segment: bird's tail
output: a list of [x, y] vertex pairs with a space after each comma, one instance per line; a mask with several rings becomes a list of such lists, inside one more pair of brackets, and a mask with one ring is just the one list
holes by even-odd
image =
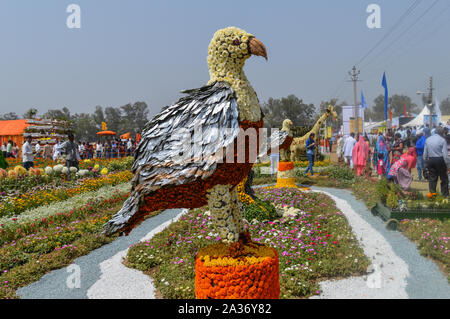
[[125, 229], [128, 225], [131, 219], [135, 219], [139, 211], [139, 205], [140, 199], [142, 195], [141, 195], [136, 192], [132, 192], [130, 196], [124, 203], [120, 211], [117, 212], [108, 222], [103, 225], [103, 230], [102, 234], [108, 235], [108, 236]]

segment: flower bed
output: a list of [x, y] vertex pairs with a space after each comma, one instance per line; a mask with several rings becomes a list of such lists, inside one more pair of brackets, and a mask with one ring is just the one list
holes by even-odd
[[[50, 164], [46, 166], [35, 165], [37, 168], [26, 171], [22, 166], [18, 165], [14, 166], [10, 165], [8, 171], [0, 169], [0, 197], [13, 193], [23, 193], [37, 187], [55, 187], [63, 185], [71, 186], [77, 179], [88, 177], [99, 177], [103, 172], [103, 176], [109, 172], [117, 172], [131, 169], [132, 164], [134, 160], [133, 157], [126, 157], [124, 158], [109, 160], [98, 159], [94, 160], [84, 160], [79, 162], [80, 171], [71, 173], [71, 181], [67, 181], [67, 173], [63, 173], [64, 166], [53, 161], [45, 160], [39, 164]], [[11, 161], [12, 165], [15, 162]]]
[[438, 264], [447, 277], [447, 278], [450, 283], [450, 248], [449, 243], [450, 223], [449, 219], [443, 221], [431, 219], [405, 219], [399, 222], [399, 230], [408, 238], [416, 243], [419, 249], [421, 254], [438, 262]]
[[84, 209], [89, 210], [94, 204], [102, 201], [106, 203], [110, 199], [127, 194], [130, 190], [130, 183], [124, 183], [114, 186], [108, 185], [103, 187], [98, 190], [84, 193], [73, 197], [67, 200], [53, 203], [49, 205], [43, 206], [25, 211], [15, 218], [4, 217], [0, 219], [0, 245], [6, 241], [15, 240], [27, 234], [31, 234], [40, 226], [47, 226], [52, 221], [57, 223], [63, 220], [67, 221], [66, 217], [74, 216], [74, 212], [80, 212]]
[[80, 207], [74, 207], [70, 210], [62, 211], [54, 215], [31, 222], [21, 223], [2, 230], [2, 243], [0, 247], [0, 299], [19, 298], [14, 292], [19, 288], [36, 281], [48, 271], [69, 265], [75, 258], [84, 255], [101, 246], [114, 240], [117, 236], [109, 237], [100, 235], [104, 223], [118, 210], [129, 195], [129, 192], [118, 192], [113, 193], [111, 197], [94, 199]]
[[96, 190], [106, 185], [115, 185], [126, 182], [131, 180], [133, 174], [129, 171], [126, 171], [98, 177], [100, 178], [87, 178], [82, 180], [76, 185], [72, 187], [66, 187], [44, 190], [38, 189], [19, 195], [2, 198], [2, 202], [0, 202], [0, 217], [7, 216], [15, 216], [29, 209], [59, 201], [63, 201], [76, 195], [91, 191]]
[[[262, 199], [270, 200], [275, 204], [292, 206], [300, 210], [301, 214], [273, 221], [255, 222], [247, 226], [254, 241], [276, 249], [279, 256], [281, 298], [289, 298], [306, 297], [318, 293], [318, 282], [324, 278], [355, 275], [364, 273], [370, 263], [360, 247], [345, 218], [328, 196], [317, 193], [304, 193], [298, 189], [279, 189], [257, 190], [257, 195]], [[212, 227], [212, 218], [204, 208], [191, 211], [150, 240], [131, 246], [125, 263], [131, 267], [145, 271], [151, 270], [157, 287], [164, 298], [195, 298], [195, 281], [194, 274], [195, 258], [200, 249], [220, 241], [221, 239]]]

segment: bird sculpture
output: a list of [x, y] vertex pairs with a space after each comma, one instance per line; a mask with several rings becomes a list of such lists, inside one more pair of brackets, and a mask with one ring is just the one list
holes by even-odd
[[[133, 173], [131, 194], [122, 207], [104, 226], [104, 233], [109, 234], [118, 233], [126, 235], [151, 212], [170, 208], [197, 208], [208, 205], [216, 229], [222, 241], [229, 245], [236, 243], [245, 243], [249, 241], [249, 234], [244, 229], [241, 213], [239, 209], [236, 185], [247, 176], [256, 158], [257, 152], [248, 152], [255, 142], [249, 136], [249, 132], [256, 132], [256, 145], [259, 145], [259, 130], [263, 125], [263, 116], [256, 93], [247, 79], [243, 69], [245, 61], [252, 55], [262, 56], [267, 59], [266, 47], [253, 35], [236, 27], [227, 27], [216, 32], [209, 45], [207, 61], [210, 75], [210, 81], [201, 88], [184, 91], [187, 95], [174, 104], [165, 108], [148, 123], [143, 130], [132, 168]], [[244, 156], [238, 154], [244, 150]]]

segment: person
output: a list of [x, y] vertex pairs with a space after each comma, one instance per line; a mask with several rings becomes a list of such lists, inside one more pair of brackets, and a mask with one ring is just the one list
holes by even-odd
[[78, 152], [80, 156], [80, 158], [84, 158], [83, 159], [85, 158], [85, 154], [84, 150], [85, 152], [84, 144], [80, 142], [82, 141], [78, 141]]
[[111, 144], [109, 140], [107, 140], [104, 146], [105, 154], [105, 158], [107, 159], [111, 159], [112, 157], [112, 148]]
[[431, 131], [428, 124], [427, 123], [423, 129], [424, 134], [425, 138], [427, 138], [431, 136]]
[[[130, 137], [127, 142], [127, 156], [131, 156], [132, 152], [132, 142]], [[330, 153], [331, 151], [331, 145], [330, 147]]]
[[51, 159], [52, 157], [52, 148], [48, 142], [46, 142], [44, 147], [43, 148], [43, 157], [46, 159]]
[[449, 159], [446, 140], [442, 137], [443, 129], [439, 126], [436, 130], [436, 134], [426, 139], [423, 155], [424, 161], [425, 159], [425, 164], [429, 171], [429, 193], [435, 194], [438, 180], [440, 177], [441, 185], [441, 192], [443, 197], [448, 197], [449, 192], [448, 188], [448, 184], [447, 165], [450, 161]]
[[32, 140], [32, 136], [28, 136], [26, 141], [22, 146], [22, 155], [23, 167], [28, 170], [29, 170], [30, 167], [34, 167], [34, 162], [33, 148], [31, 144]]
[[53, 160], [56, 161], [61, 155], [61, 146], [62, 144], [59, 138], [56, 138], [56, 143], [53, 147]]
[[[74, 136], [71, 132], [70, 134], [68, 134], [69, 141], [64, 142], [61, 146], [61, 148], [64, 152], [66, 155], [66, 164], [67, 168], [74, 167], [78, 168], [77, 169], [78, 171], [79, 167], [79, 160], [81, 159], [78, 146], [74, 141]], [[70, 179], [70, 173], [69, 175], [69, 181]]]
[[13, 143], [11, 140], [9, 140], [7, 145], [6, 148], [6, 158], [8, 158], [12, 157], [12, 153]]
[[377, 153], [378, 158], [377, 167], [377, 173], [379, 181], [381, 178], [382, 180], [382, 177], [386, 176], [386, 172], [383, 159], [384, 157], [383, 153]]
[[353, 165], [356, 166], [356, 172], [357, 176], [361, 176], [362, 173], [367, 164], [367, 160], [369, 157], [369, 147], [364, 138], [361, 134], [359, 137], [359, 141], [357, 142], [353, 148], [352, 153], [352, 157]]
[[383, 134], [380, 133], [377, 139], [377, 141], [375, 145], [375, 147], [377, 154], [381, 154], [380, 153], [383, 155], [383, 159], [384, 171], [387, 172], [388, 172], [390, 168], [389, 151], [386, 144]]
[[314, 175], [313, 171], [315, 152], [315, 147], [316, 147], [314, 139], [315, 135], [314, 133], [311, 133], [305, 143], [306, 147], [306, 152], [309, 163], [309, 164], [305, 172], [306, 175], [309, 170], [310, 172], [312, 177]]
[[342, 159], [343, 152], [344, 140], [342, 135], [339, 135], [338, 137], [337, 146], [337, 150], [336, 152], [338, 157], [338, 161]]
[[36, 158], [40, 157], [41, 149], [41, 147], [38, 141], [35, 146], [35, 157], [38, 157]]
[[19, 148], [17, 144], [17, 142], [16, 144], [14, 141], [13, 146], [14, 144], [12, 152], [13, 157], [18, 158], [19, 156]]
[[355, 135], [356, 134], [352, 132], [348, 138], [345, 141], [343, 149], [345, 161], [346, 164], [349, 164], [351, 169], [353, 169], [352, 152], [353, 148], [356, 143], [356, 141], [354, 137]]
[[415, 167], [417, 162], [416, 152], [414, 147], [410, 147], [408, 152], [402, 155], [391, 167], [388, 173], [388, 180], [393, 180], [397, 184], [404, 190], [409, 190], [412, 180], [411, 169]]
[[6, 158], [6, 156], [7, 150], [6, 152], [7, 147], [6, 142], [4, 142], [1, 147], [2, 156], [5, 158]]
[[96, 146], [96, 158], [98, 158], [102, 157], [103, 149], [103, 147], [100, 141], [97, 141]]
[[400, 133], [396, 133], [395, 135], [395, 139], [391, 150], [392, 152], [392, 158], [391, 163], [393, 164], [400, 158], [403, 153], [404, 144], [403, 143], [402, 136]]
[[424, 135], [422, 130], [418, 130], [416, 133], [418, 139], [415, 145], [417, 156], [417, 162], [418, 180], [422, 182], [422, 177], [424, 168], [424, 164], [423, 155], [425, 144], [426, 139]]

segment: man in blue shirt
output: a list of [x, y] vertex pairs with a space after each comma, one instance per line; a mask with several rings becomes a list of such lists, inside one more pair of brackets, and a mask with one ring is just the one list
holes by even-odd
[[315, 152], [315, 143], [314, 139], [315, 135], [314, 133], [311, 133], [309, 137], [306, 141], [305, 144], [306, 148], [306, 152], [309, 163], [309, 164], [305, 172], [305, 174], [309, 171], [311, 172], [311, 176], [315, 175], [314, 174], [313, 171]]
[[415, 146], [416, 147], [417, 159], [417, 165], [418, 177], [419, 181], [422, 181], [422, 174], [424, 167], [423, 155], [425, 144], [426, 139], [423, 133], [424, 132], [420, 130], [416, 133], [418, 139]]

